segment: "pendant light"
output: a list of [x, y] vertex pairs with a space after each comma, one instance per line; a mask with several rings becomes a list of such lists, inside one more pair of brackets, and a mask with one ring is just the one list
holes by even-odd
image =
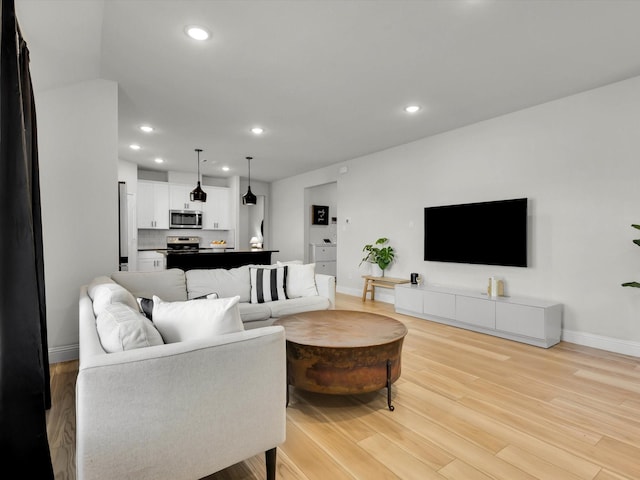
[[252, 193], [250, 186], [250, 162], [252, 158], [253, 157], [245, 157], [248, 161], [249, 171], [248, 169], [249, 174], [248, 179], [248, 188], [247, 192], [244, 196], [243, 194], [242, 200], [244, 205], [255, 205], [257, 201], [257, 197]]
[[200, 182], [200, 172], [199, 168], [200, 164], [200, 152], [202, 152], [202, 149], [194, 149], [197, 153], [197, 165], [198, 179], [196, 188], [190, 192], [190, 201], [197, 201], [206, 202], [207, 194], [202, 190]]

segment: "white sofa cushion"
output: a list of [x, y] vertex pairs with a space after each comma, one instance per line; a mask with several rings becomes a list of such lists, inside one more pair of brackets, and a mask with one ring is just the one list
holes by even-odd
[[245, 322], [260, 321], [269, 319], [271, 315], [271, 309], [265, 304], [257, 304], [247, 303], [243, 302], [238, 304], [239, 309], [242, 321]]
[[185, 271], [188, 294], [188, 298], [192, 299], [213, 293], [217, 293], [219, 298], [240, 296], [240, 302], [250, 302], [250, 285], [249, 266], [236, 267], [238, 268], [226, 269], [221, 268], [213, 269], [196, 269]]
[[331, 304], [330, 300], [328, 298], [319, 296], [310, 296], [284, 300], [280, 300], [268, 303], [271, 313], [271, 318], [278, 318], [282, 316], [295, 314], [303, 312], [319, 310], [325, 310], [330, 308]]
[[279, 300], [283, 300], [287, 298], [285, 289], [288, 266], [281, 267], [250, 268], [251, 296], [251, 303], [264, 303]]
[[303, 264], [291, 262], [277, 262], [278, 267], [286, 265], [288, 269], [286, 280], [286, 293], [288, 298], [295, 298], [318, 295], [318, 293], [315, 281], [315, 263]]
[[129, 271], [117, 272], [111, 274], [111, 278], [128, 290], [136, 297], [152, 298], [154, 294], [166, 301], [182, 301], [187, 300], [187, 294], [185, 273], [182, 269], [173, 268], [165, 270], [148, 272], [133, 272]]
[[96, 327], [101, 345], [106, 352], [110, 353], [163, 344], [163, 339], [150, 320], [143, 315], [136, 309], [122, 303], [113, 303], [105, 306], [96, 319]]
[[92, 288], [93, 296], [93, 306], [94, 314], [97, 316], [104, 311], [107, 306], [120, 303], [128, 306], [135, 310], [140, 310], [136, 300], [130, 292], [120, 285], [116, 283], [103, 283]]
[[166, 343], [171, 343], [205, 338], [244, 330], [238, 307], [239, 296], [217, 299], [204, 299], [173, 302], [166, 302], [154, 294], [153, 299], [153, 323], [160, 332]]

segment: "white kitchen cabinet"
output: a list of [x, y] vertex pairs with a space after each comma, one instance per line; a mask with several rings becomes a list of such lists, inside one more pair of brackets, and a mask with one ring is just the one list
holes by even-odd
[[203, 203], [199, 201], [192, 202], [190, 199], [190, 193], [196, 187], [193, 185], [179, 184], [169, 183], [169, 200], [170, 210], [190, 210], [203, 211]]
[[137, 267], [137, 271], [153, 271], [162, 270], [166, 269], [166, 256], [162, 254], [155, 251], [138, 251]]
[[315, 272], [325, 274], [336, 276], [337, 268], [336, 269], [337, 246], [332, 244], [310, 244], [310, 263], [316, 263]]
[[142, 229], [169, 229], [169, 187], [167, 182], [141, 181], [137, 183], [137, 228]]
[[231, 198], [230, 189], [227, 187], [201, 186], [207, 195], [207, 201], [202, 203], [203, 221], [203, 229], [210, 230], [228, 230], [231, 228], [230, 221], [231, 216], [230, 213]]
[[400, 284], [395, 287], [395, 308], [396, 312], [487, 334], [546, 348], [558, 343], [561, 337], [562, 309], [561, 304], [538, 299], [521, 297], [490, 297], [478, 291], [424, 285]]

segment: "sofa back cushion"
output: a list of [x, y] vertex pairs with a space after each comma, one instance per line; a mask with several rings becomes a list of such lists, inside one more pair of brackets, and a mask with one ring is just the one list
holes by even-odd
[[188, 294], [188, 298], [192, 299], [213, 293], [217, 293], [219, 298], [224, 298], [236, 296], [240, 296], [240, 302], [250, 302], [250, 283], [249, 266], [243, 266], [226, 270], [222, 268], [212, 269], [197, 269], [189, 270], [185, 273]]
[[122, 303], [114, 303], [106, 306], [99, 314], [96, 319], [96, 327], [101, 345], [106, 352], [110, 353], [163, 344], [163, 339], [150, 320], [149, 320], [136, 309]]
[[153, 323], [158, 329], [166, 343], [173, 343], [183, 341], [207, 338], [218, 335], [237, 332], [244, 330], [238, 307], [239, 296], [217, 299], [205, 299], [171, 302], [165, 302], [157, 296], [153, 296]]
[[182, 301], [187, 300], [187, 294], [185, 272], [180, 269], [174, 268], [165, 270], [149, 272], [133, 272], [125, 271], [112, 273], [111, 278], [119, 284], [131, 292], [135, 298], [142, 297], [147, 298], [151, 298], [156, 295], [166, 301]]

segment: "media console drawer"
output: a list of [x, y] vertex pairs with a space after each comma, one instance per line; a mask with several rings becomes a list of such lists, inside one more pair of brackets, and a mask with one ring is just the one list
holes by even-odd
[[485, 328], [494, 329], [496, 321], [496, 305], [494, 301], [477, 298], [474, 298], [456, 295], [456, 301], [455, 320], [466, 323], [480, 326]]
[[456, 295], [437, 292], [423, 292], [423, 313], [444, 317], [455, 317], [456, 301]]
[[395, 308], [396, 312], [487, 334], [546, 348], [556, 344], [560, 341], [562, 317], [562, 304], [531, 298], [488, 297], [477, 291], [454, 289], [432, 286], [403, 284], [396, 286]]

